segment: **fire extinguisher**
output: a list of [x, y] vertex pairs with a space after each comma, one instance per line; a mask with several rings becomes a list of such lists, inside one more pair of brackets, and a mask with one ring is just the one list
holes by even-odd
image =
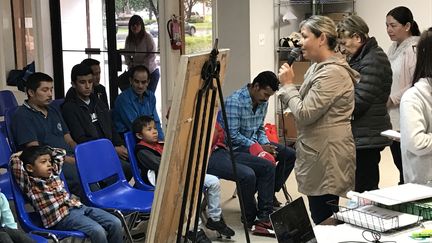
[[174, 14], [171, 19], [167, 22], [167, 28], [170, 39], [172, 49], [175, 50], [181, 49], [182, 46], [181, 33], [180, 21]]

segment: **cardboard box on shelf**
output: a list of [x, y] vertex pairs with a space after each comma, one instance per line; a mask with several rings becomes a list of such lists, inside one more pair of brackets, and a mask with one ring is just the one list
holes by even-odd
[[278, 114], [279, 135], [279, 141], [284, 141], [284, 135], [287, 142], [288, 143], [292, 142], [291, 143], [296, 141], [297, 137], [297, 131], [293, 114], [290, 112], [284, 112], [283, 117], [282, 114]]
[[352, 15], [352, 13], [348, 12], [337, 12], [333, 13], [324, 13], [323, 15], [328, 17], [332, 19], [335, 23], [336, 24], [342, 20], [346, 17]]
[[[304, 79], [304, 75], [310, 66], [311, 64], [311, 62], [307, 61], [301, 61], [299, 62], [294, 62], [292, 65], [295, 76], [294, 79], [294, 84], [299, 85], [300, 85], [303, 83]], [[285, 63], [284, 61], [280, 61], [279, 64], [279, 66], [283, 65]]]

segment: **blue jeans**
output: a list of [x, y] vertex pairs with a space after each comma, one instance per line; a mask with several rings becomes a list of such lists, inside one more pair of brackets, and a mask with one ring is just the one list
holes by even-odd
[[205, 188], [207, 188], [207, 201], [208, 199], [207, 205], [208, 217], [212, 219], [214, 221], [219, 221], [221, 217], [222, 210], [220, 204], [220, 185], [219, 180], [216, 176], [208, 174], [205, 175], [204, 184]]
[[[276, 167], [275, 177], [274, 192], [279, 192], [282, 187], [289, 176], [294, 167], [294, 164], [296, 159], [295, 150], [289, 147], [280, 144], [274, 143], [271, 142], [272, 145], [276, 146], [277, 155], [275, 159], [279, 162]], [[249, 147], [240, 147], [235, 150], [241, 152], [249, 153]]]
[[147, 89], [153, 92], [153, 93], [155, 92], [159, 81], [160, 75], [160, 73], [159, 68], [156, 68], [150, 75], [150, 81], [148, 85]]
[[123, 231], [121, 221], [116, 217], [105, 211], [101, 209], [92, 207], [88, 207], [83, 205], [81, 208], [70, 208], [69, 214], [54, 226], [53, 225], [52, 229], [63, 230], [75, 230], [80, 231], [84, 233], [90, 238], [91, 242], [96, 243], [114, 243], [123, 242]]
[[[253, 224], [256, 218], [261, 219], [268, 219], [269, 214], [273, 212], [273, 190], [269, 190], [269, 188], [274, 188], [275, 179], [275, 167], [268, 161], [259, 157], [253, 156], [248, 153], [238, 152], [234, 152], [234, 158], [236, 162], [236, 169], [241, 192], [244, 203], [247, 224]], [[227, 180], [235, 181], [231, 159], [228, 151], [224, 149], [218, 149], [210, 155], [207, 173], [214, 175]], [[258, 206], [256, 202], [255, 194], [258, 190]]]

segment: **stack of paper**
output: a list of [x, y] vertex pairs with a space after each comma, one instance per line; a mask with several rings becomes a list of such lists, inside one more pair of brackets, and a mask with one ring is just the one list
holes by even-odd
[[379, 203], [390, 206], [407, 202], [410, 202], [428, 198], [432, 198], [432, 187], [427, 186], [418, 184], [408, 183], [406, 184], [400, 185], [371, 191], [367, 191], [363, 193], [356, 193], [353, 195], [362, 198], [367, 199], [374, 202]]

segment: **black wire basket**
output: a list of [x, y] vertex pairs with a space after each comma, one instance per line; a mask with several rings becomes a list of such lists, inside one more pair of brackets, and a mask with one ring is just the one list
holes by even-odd
[[334, 200], [327, 203], [332, 206], [334, 218], [341, 221], [364, 228], [378, 232], [385, 232], [397, 230], [406, 227], [419, 224], [423, 217], [419, 214], [421, 214], [422, 209], [418, 215], [410, 214], [394, 211], [390, 209], [381, 207], [377, 204], [365, 199], [358, 198], [358, 201], [354, 205], [346, 206], [338, 205]]

